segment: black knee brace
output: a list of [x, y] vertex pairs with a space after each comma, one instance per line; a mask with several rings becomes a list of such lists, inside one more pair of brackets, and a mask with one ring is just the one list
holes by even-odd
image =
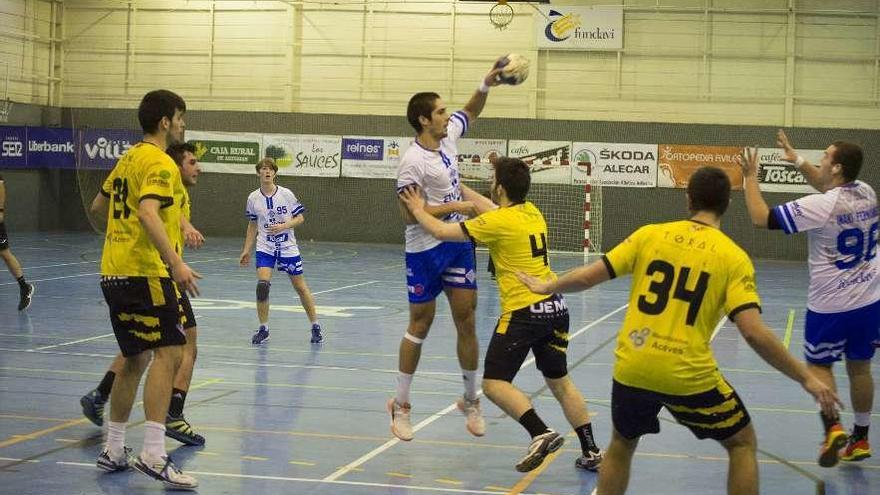
[[271, 282], [264, 280], [258, 280], [256, 287], [256, 298], [258, 302], [264, 302], [268, 300], [270, 290]]

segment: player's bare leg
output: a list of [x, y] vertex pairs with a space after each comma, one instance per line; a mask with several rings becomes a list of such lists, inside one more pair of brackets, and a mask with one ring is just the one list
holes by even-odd
[[268, 267], [261, 267], [257, 269], [257, 289], [256, 304], [257, 314], [260, 326], [253, 336], [251, 342], [255, 345], [261, 344], [268, 340], [269, 336], [269, 288], [271, 284], [272, 268]]
[[476, 336], [475, 323], [475, 312], [477, 301], [476, 290], [460, 288], [446, 288], [445, 291], [450, 307], [457, 333], [457, 353], [464, 383], [464, 395], [458, 402], [458, 407], [466, 417], [466, 429], [475, 436], [483, 436], [485, 432], [485, 424], [481, 411], [480, 403], [477, 394], [478, 383], [477, 372], [479, 365], [479, 343]]
[[387, 407], [391, 416], [391, 429], [393, 434], [402, 440], [407, 441], [411, 440], [413, 436], [410, 418], [411, 405], [410, 400], [410, 392], [412, 380], [420, 359], [422, 343], [427, 336], [434, 318], [436, 306], [436, 300], [423, 303], [410, 303], [410, 322], [399, 347], [399, 370], [396, 396], [388, 401]]
[[319, 343], [323, 342], [322, 330], [318, 320], [314, 298], [302, 274], [298, 275], [291, 275], [290, 278], [293, 286], [299, 297], [301, 303], [306, 313], [311, 325], [311, 343]]

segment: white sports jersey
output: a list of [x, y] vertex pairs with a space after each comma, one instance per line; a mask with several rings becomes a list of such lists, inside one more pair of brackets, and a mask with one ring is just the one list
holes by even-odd
[[880, 260], [877, 256], [878, 228], [878, 206], [875, 192], [867, 183], [855, 181], [822, 193], [810, 195], [775, 207], [772, 211], [787, 234], [808, 231], [810, 280], [808, 300], [808, 309], [820, 313], [836, 313], [860, 308], [880, 300]]
[[[401, 159], [397, 175], [397, 188], [398, 194], [405, 186], [418, 185], [426, 195], [426, 204], [433, 206], [462, 200], [459, 173], [457, 165], [457, 140], [466, 133], [468, 125], [467, 115], [462, 111], [456, 111], [450, 117], [447, 127], [447, 136], [441, 140], [439, 148], [435, 150], [425, 148], [416, 141], [406, 151]], [[410, 253], [426, 251], [441, 243], [418, 224], [406, 225], [405, 238], [405, 251]], [[448, 223], [458, 223], [466, 219], [462, 214], [452, 213], [441, 219]]]
[[266, 196], [258, 189], [249, 195], [246, 208], [246, 215], [248, 219], [258, 224], [256, 250], [264, 253], [281, 257], [294, 257], [300, 254], [292, 228], [275, 235], [268, 234], [269, 226], [283, 223], [303, 213], [305, 209], [290, 190], [281, 186], [277, 186], [274, 195]]

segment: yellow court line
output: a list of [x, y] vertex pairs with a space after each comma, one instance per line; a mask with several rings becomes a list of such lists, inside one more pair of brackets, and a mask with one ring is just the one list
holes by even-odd
[[523, 490], [527, 489], [533, 482], [555, 459], [561, 452], [561, 450], [557, 450], [557, 451], [548, 455], [540, 466], [528, 473], [507, 492], [507, 495], [517, 495], [521, 494]]
[[257, 456], [241, 456], [242, 459], [256, 461], [265, 461], [269, 460], [269, 458]]
[[795, 309], [790, 309], [788, 314], [788, 318], [784, 336], [783, 340], [783, 344], [786, 349], [788, 349], [790, 344], [792, 333], [793, 326], [795, 315]]
[[438, 478], [440, 479], [436, 479], [433, 481], [443, 484], [453, 485], [460, 486], [458, 485], [463, 485], [463, 482], [458, 480], [449, 479], [443, 478]]
[[495, 485], [486, 485], [483, 490], [493, 491], [497, 491], [508, 492], [513, 489], [510, 487], [503, 487]]
[[59, 422], [65, 422], [70, 420], [66, 418], [52, 418], [46, 417], [28, 416], [22, 415], [4, 414], [0, 414], [0, 419], [15, 419], [36, 421]]
[[289, 464], [296, 465], [310, 466], [314, 466], [317, 464], [313, 462], [301, 461], [289, 461]]
[[219, 456], [220, 454], [212, 452], [200, 451], [195, 452], [196, 455], [205, 456]]
[[385, 474], [388, 476], [395, 477], [411, 479], [415, 477], [412, 475], [402, 473], [394, 472], [386, 472]]

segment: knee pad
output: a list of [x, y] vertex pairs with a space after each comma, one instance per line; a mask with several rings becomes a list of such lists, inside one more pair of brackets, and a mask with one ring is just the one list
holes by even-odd
[[257, 282], [256, 289], [256, 298], [258, 302], [264, 302], [268, 300], [270, 289], [271, 283], [265, 280], [261, 280]]

